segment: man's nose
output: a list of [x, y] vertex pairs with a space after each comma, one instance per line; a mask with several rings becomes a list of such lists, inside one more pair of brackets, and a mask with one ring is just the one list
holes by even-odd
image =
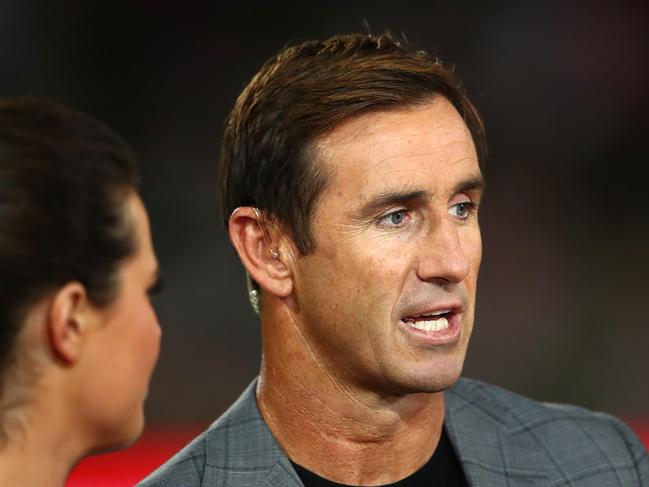
[[460, 231], [456, 223], [448, 220], [441, 222], [429, 231], [421, 245], [419, 264], [417, 273], [420, 279], [426, 281], [439, 281], [443, 284], [448, 283], [458, 283], [465, 279], [468, 275], [470, 267], [468, 258], [463, 250]]

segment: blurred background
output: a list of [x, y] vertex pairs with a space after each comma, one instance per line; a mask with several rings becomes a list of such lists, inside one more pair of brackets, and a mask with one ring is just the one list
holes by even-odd
[[259, 326], [246, 300], [243, 272], [215, 210], [215, 164], [224, 120], [239, 92], [264, 61], [285, 44], [350, 31], [393, 31], [455, 66], [486, 121], [491, 152], [486, 172], [489, 187], [481, 215], [484, 249], [476, 325], [464, 375], [493, 382], [539, 400], [570, 402], [632, 418], [649, 417], [649, 257], [649, 192], [647, 188], [649, 93], [649, 7], [644, 2], [604, 1], [525, 2], [516, 0], [427, 2], [400, 1], [314, 2], [249, 1], [245, 2], [59, 1], [1, 0], [0, 5], [0, 96], [30, 94], [50, 97], [105, 120], [131, 143], [141, 157], [144, 199], [150, 212], [155, 244], [167, 284], [156, 304], [164, 331], [161, 358], [154, 377], [147, 406], [149, 425], [204, 425], [218, 416], [256, 375], [260, 351]]

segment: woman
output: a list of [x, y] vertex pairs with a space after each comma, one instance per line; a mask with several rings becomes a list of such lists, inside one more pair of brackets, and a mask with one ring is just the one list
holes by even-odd
[[157, 289], [158, 273], [146, 212], [137, 191], [136, 158], [124, 141], [101, 123], [88, 116], [37, 98], [0, 99], [0, 485], [41, 486], [62, 486], [71, 468], [84, 456], [92, 452], [124, 446], [135, 440], [143, 428], [143, 404], [159, 348], [160, 329], [148, 296]]

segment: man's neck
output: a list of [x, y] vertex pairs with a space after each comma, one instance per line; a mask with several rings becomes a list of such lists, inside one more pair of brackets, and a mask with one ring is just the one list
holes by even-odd
[[264, 340], [264, 352], [257, 394], [257, 400], [260, 411], [271, 431], [291, 460], [321, 476], [339, 483], [358, 485], [378, 485], [394, 482], [410, 475], [427, 462], [435, 450], [441, 434], [444, 415], [444, 402], [442, 393], [421, 393], [396, 396], [382, 395], [341, 381], [307, 352], [299, 349], [286, 350], [274, 327], [272, 341]]

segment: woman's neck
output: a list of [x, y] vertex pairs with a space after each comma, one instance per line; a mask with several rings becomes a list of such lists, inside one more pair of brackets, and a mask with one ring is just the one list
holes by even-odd
[[0, 485], [10, 485], [30, 487], [63, 487], [69, 473], [85, 452], [83, 447], [65, 420], [58, 415], [56, 406], [48, 408], [33, 407], [11, 412], [14, 417], [3, 416], [3, 422], [7, 430], [7, 438], [0, 450]]
[[30, 487], [62, 487], [72, 466], [69, 462], [61, 461], [55, 451], [44, 451], [31, 445], [20, 445], [8, 444], [0, 453], [0, 485], [12, 485]]

